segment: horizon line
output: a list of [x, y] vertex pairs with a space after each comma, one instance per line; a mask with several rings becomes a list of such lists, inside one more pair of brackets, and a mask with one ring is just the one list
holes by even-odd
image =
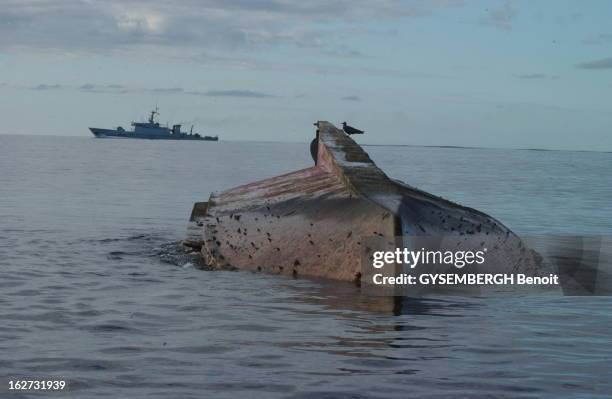
[[[498, 147], [450, 145], [428, 145], [424, 144], [372, 143], [357, 143], [362, 146], [381, 147], [410, 147], [431, 148], [454, 149], [474, 149], [497, 150], [527, 151], [556, 152], [581, 152], [604, 153], [612, 153], [612, 150], [595, 150], [567, 149], [539, 148], [535, 147], [531, 148], [521, 147]], [[27, 133], [23, 134], [15, 133], [0, 133], [0, 136], [17, 136], [40, 137], [54, 137], [77, 138], [82, 138], [97, 139], [86, 135], [71, 135], [49, 134], [45, 134]], [[270, 143], [303, 144], [309, 144], [309, 141], [292, 141], [270, 140], [256, 140], [234, 139], [221, 139], [220, 136], [219, 142], [223, 141], [230, 142], [247, 142]], [[150, 141], [181, 141], [179, 140], [147, 140]], [[112, 138], [107, 139], [112, 141]]]

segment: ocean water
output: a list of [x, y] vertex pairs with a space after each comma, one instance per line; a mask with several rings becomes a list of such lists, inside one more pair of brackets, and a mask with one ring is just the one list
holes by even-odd
[[[64, 378], [69, 389], [52, 397], [199, 398], [203, 397], [314, 398], [578, 397], [601, 398], [612, 396], [612, 300], [609, 296], [484, 298], [436, 297], [404, 300], [401, 312], [362, 294], [352, 285], [240, 272], [214, 272], [196, 268], [196, 257], [183, 253], [176, 243], [184, 237], [192, 203], [208, 199], [208, 193], [312, 165], [307, 144], [236, 142], [167, 142], [0, 135], [0, 384], [0, 397], [39, 397], [35, 394], [7, 392], [8, 379]], [[612, 153], [370, 146], [365, 149], [390, 176], [497, 217], [520, 235], [612, 235]]]

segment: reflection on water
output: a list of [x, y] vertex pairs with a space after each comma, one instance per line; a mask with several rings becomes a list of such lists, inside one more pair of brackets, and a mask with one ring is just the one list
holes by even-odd
[[[356, 386], [348, 391], [356, 395], [389, 391], [391, 396], [402, 396], [407, 383], [414, 397], [426, 395], [453, 396], [459, 391], [464, 395], [489, 395], [495, 397], [513, 397], [530, 394], [540, 397], [556, 392], [561, 395], [583, 390], [604, 397], [607, 383], [598, 368], [611, 366], [607, 329], [612, 327], [612, 320], [606, 307], [612, 303], [609, 298], [575, 298], [544, 296], [470, 298], [448, 297], [415, 298], [363, 297], [358, 287], [348, 285], [338, 286], [321, 282], [314, 286], [292, 287], [299, 292], [298, 303], [317, 304], [317, 311], [343, 320], [349, 327], [341, 334], [329, 334], [327, 338], [294, 343], [287, 346], [303, 348], [337, 358], [344, 376], [384, 376], [385, 386], [369, 387], [366, 379], [350, 378]], [[603, 353], [597, 353], [596, 345], [607, 345]], [[296, 395], [300, 397], [317, 395], [323, 392], [315, 390], [309, 395]], [[583, 359], [586, 369], [580, 368]], [[587, 314], [595, 316], [587, 321]]]
[[[173, 143], [0, 136], [0, 320], [0, 380], [12, 376], [64, 376], [71, 389], [60, 397], [200, 398], [271, 397], [509, 397], [607, 397], [612, 388], [608, 373], [612, 368], [611, 297], [564, 297], [557, 295], [467, 298], [438, 296], [400, 299], [367, 296], [352, 285], [239, 272], [216, 272], [199, 269], [197, 255], [184, 252], [174, 244], [183, 238], [192, 202], [204, 200], [211, 192], [310, 165], [307, 145], [264, 143]], [[610, 188], [600, 177], [612, 173], [609, 154], [529, 152], [375, 147], [370, 152], [392, 176], [494, 214], [521, 234], [610, 235]], [[506, 183], [520, 177], [521, 185]], [[465, 188], [478, 186], [480, 193]]]

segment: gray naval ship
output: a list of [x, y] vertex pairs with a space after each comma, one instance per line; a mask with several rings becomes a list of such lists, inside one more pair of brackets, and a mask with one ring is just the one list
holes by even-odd
[[193, 140], [218, 141], [218, 136], [202, 136], [197, 133], [193, 133], [193, 126], [189, 133], [181, 132], [181, 124], [175, 124], [171, 129], [160, 125], [155, 119], [155, 115], [159, 115], [157, 106], [151, 113], [148, 122], [132, 122], [131, 125], [135, 128], [130, 132], [121, 127], [114, 129], [95, 128], [89, 127], [90, 130], [96, 138], [129, 138], [146, 139], [169, 140]]

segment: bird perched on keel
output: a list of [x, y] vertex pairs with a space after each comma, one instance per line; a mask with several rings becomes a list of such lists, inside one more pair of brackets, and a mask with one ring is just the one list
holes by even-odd
[[342, 124], [344, 132], [349, 135], [358, 134], [364, 134], [364, 131], [360, 130], [346, 124], [348, 123], [344, 122]]

